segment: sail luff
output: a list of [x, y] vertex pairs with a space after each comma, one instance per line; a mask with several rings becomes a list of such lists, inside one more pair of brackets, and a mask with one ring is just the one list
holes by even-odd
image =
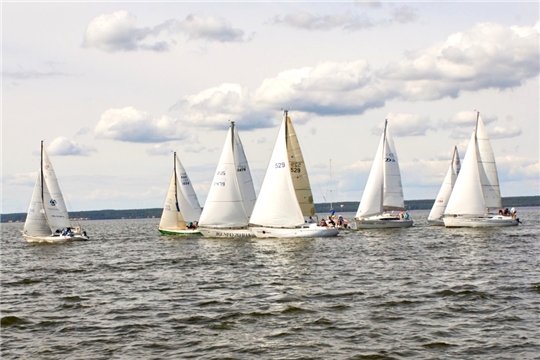
[[179, 180], [176, 185], [177, 196], [182, 216], [185, 222], [192, 222], [199, 221], [202, 209], [199, 203], [191, 181], [186, 171], [178, 157], [176, 157], [176, 175]]

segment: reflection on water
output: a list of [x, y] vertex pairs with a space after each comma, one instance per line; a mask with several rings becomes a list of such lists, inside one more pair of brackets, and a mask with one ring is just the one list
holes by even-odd
[[3, 358], [247, 358], [425, 358], [535, 358], [538, 352], [540, 333], [540, 281], [539, 208], [518, 209], [524, 225], [514, 228], [486, 229], [450, 229], [426, 226], [427, 211], [412, 211], [415, 227], [400, 229], [345, 231], [335, 238], [297, 239], [209, 239], [201, 237], [163, 237], [157, 231], [158, 219], [82, 222], [93, 240], [87, 242], [60, 244], [27, 244], [20, 235], [21, 224], [2, 224], [1, 353]]

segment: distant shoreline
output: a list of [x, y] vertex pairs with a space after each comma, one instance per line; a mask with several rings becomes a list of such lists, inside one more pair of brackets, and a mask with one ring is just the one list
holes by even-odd
[[[162, 208], [150, 208], [148, 209], [137, 209], [115, 210], [110, 209], [83, 211], [69, 211], [70, 218], [76, 220], [103, 220], [126, 219], [161, 218]], [[540, 206], [540, 195], [536, 196], [504, 197], [502, 199], [503, 208], [508, 207], [533, 207]], [[424, 200], [405, 200], [406, 207], [410, 210], [430, 210], [434, 202], [434, 199], [426, 199]], [[338, 202], [333, 202], [333, 209], [337, 212], [357, 212], [359, 201], [350, 201]], [[1, 223], [20, 222], [24, 222], [26, 218], [27, 213], [10, 213], [8, 214], [1, 214]], [[316, 203], [315, 208], [317, 213], [325, 213], [330, 211], [330, 203]]]

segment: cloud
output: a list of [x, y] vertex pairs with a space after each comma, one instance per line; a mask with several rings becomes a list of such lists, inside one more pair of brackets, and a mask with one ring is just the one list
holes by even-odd
[[54, 77], [65, 76], [71, 76], [71, 75], [63, 72], [55, 71], [48, 71], [46, 72], [34, 70], [27, 70], [25, 71], [3, 71], [1, 76], [7, 79], [20, 80], [37, 79]]
[[331, 30], [337, 28], [341, 28], [347, 30], [356, 30], [374, 27], [374, 25], [371, 20], [364, 15], [360, 16], [354, 15], [349, 12], [342, 14], [325, 15], [323, 16], [316, 15], [306, 12], [300, 12], [302, 13], [289, 14], [282, 17], [277, 15], [270, 20], [270, 24], [277, 25], [282, 24], [291, 27], [306, 30]]
[[[379, 70], [374, 70], [366, 60], [342, 61], [326, 61], [314, 65], [282, 71], [273, 77], [265, 79], [253, 91], [238, 84], [227, 83], [201, 91], [197, 94], [184, 97], [169, 109], [185, 121], [196, 126], [215, 128], [226, 128], [228, 120], [238, 121], [239, 128], [249, 120], [249, 128], [261, 128], [274, 126], [279, 117], [275, 115], [278, 109], [289, 108], [295, 112], [295, 118], [307, 121], [314, 116], [328, 116], [359, 115], [369, 110], [379, 108], [391, 100], [420, 101], [435, 101], [451, 96], [458, 96], [465, 91], [479, 91], [497, 86], [501, 89], [517, 86], [538, 75], [539, 27], [506, 27], [495, 24], [479, 24], [467, 32], [451, 35], [444, 43], [405, 54], [403, 61], [390, 64]], [[453, 119], [438, 125], [453, 131], [451, 137], [468, 139], [476, 118], [473, 111], [457, 114]], [[408, 118], [401, 128], [395, 129], [405, 136], [419, 136], [434, 126], [427, 118]], [[486, 124], [498, 118], [482, 115]], [[471, 123], [470, 131], [463, 127]]]
[[[388, 127], [390, 130], [392, 135], [401, 137], [408, 136], [424, 136], [428, 130], [435, 129], [428, 117], [415, 114], [409, 114], [399, 113], [400, 114], [391, 113], [387, 114], [388, 123]], [[380, 136], [384, 128], [384, 122], [381, 122], [379, 125], [372, 129], [372, 134]]]
[[[90, 21], [85, 32], [82, 46], [86, 48], [96, 48], [106, 52], [129, 51], [142, 50], [160, 52], [168, 51], [175, 40], [171, 37], [176, 34], [184, 34], [191, 40], [201, 40], [223, 42], [240, 42], [250, 40], [244, 38], [244, 31], [230, 26], [224, 19], [213, 17], [204, 18], [193, 14], [188, 15], [183, 21], [174, 19], [168, 20], [151, 28], [147, 27], [141, 28], [136, 26], [137, 18], [124, 9], [108, 14], [101, 14]], [[163, 40], [158, 40], [159, 36], [168, 37]]]
[[415, 8], [407, 5], [405, 5], [400, 7], [396, 8], [392, 11], [392, 20], [398, 23], [403, 24], [416, 22], [419, 18], [418, 9]]
[[512, 127], [508, 128], [504, 127], [496, 126], [490, 131], [489, 137], [493, 139], [497, 139], [508, 138], [516, 137], [522, 134], [522, 129], [518, 127]]
[[222, 18], [210, 17], [204, 18], [190, 13], [182, 22], [177, 23], [176, 27], [187, 35], [189, 40], [201, 40], [223, 42], [242, 42], [250, 39], [244, 39], [244, 31], [237, 28], [233, 28]]
[[98, 152], [94, 147], [82, 145], [79, 144], [74, 141], [70, 140], [66, 137], [60, 136], [51, 141], [47, 149], [47, 150], [50, 155], [67, 156], [89, 156], [93, 152]]
[[132, 107], [127, 107], [120, 109], [110, 109], [104, 112], [94, 130], [95, 137], [135, 143], [155, 143], [173, 140], [185, 139], [188, 135], [187, 129], [183, 128], [181, 122], [175, 119], [165, 115], [160, 118], [153, 118], [146, 112], [138, 110]]
[[494, 88], [502, 90], [522, 85], [524, 81], [537, 75], [539, 71], [539, 45], [538, 36], [540, 28], [538, 24], [534, 27], [508, 27], [492, 23], [481, 23], [467, 31], [450, 35], [445, 42], [426, 48], [407, 53], [402, 61], [390, 63], [382, 70], [377, 73], [380, 79], [389, 83], [394, 82], [400, 84], [401, 93], [399, 98], [411, 101], [434, 100], [450, 97], [454, 98], [464, 91], [475, 91], [483, 89]]

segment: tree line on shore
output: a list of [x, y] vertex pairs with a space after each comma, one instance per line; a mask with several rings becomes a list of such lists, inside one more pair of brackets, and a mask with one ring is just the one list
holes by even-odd
[[[163, 208], [150, 208], [148, 209], [137, 209], [115, 210], [110, 209], [86, 211], [69, 211], [70, 218], [81, 220], [103, 220], [126, 219], [160, 218]], [[316, 203], [315, 208], [317, 213], [328, 213], [332, 208], [337, 212], [357, 212], [359, 201], [350, 201], [349, 202], [323, 203]], [[521, 207], [540, 206], [540, 196], [523, 196], [519, 197], [502, 197], [503, 207]], [[430, 210], [435, 200], [431, 199], [423, 200], [405, 200], [405, 205], [408, 210]], [[1, 223], [12, 222], [24, 222], [26, 218], [26, 213], [13, 213], [9, 214], [1, 214]]]

